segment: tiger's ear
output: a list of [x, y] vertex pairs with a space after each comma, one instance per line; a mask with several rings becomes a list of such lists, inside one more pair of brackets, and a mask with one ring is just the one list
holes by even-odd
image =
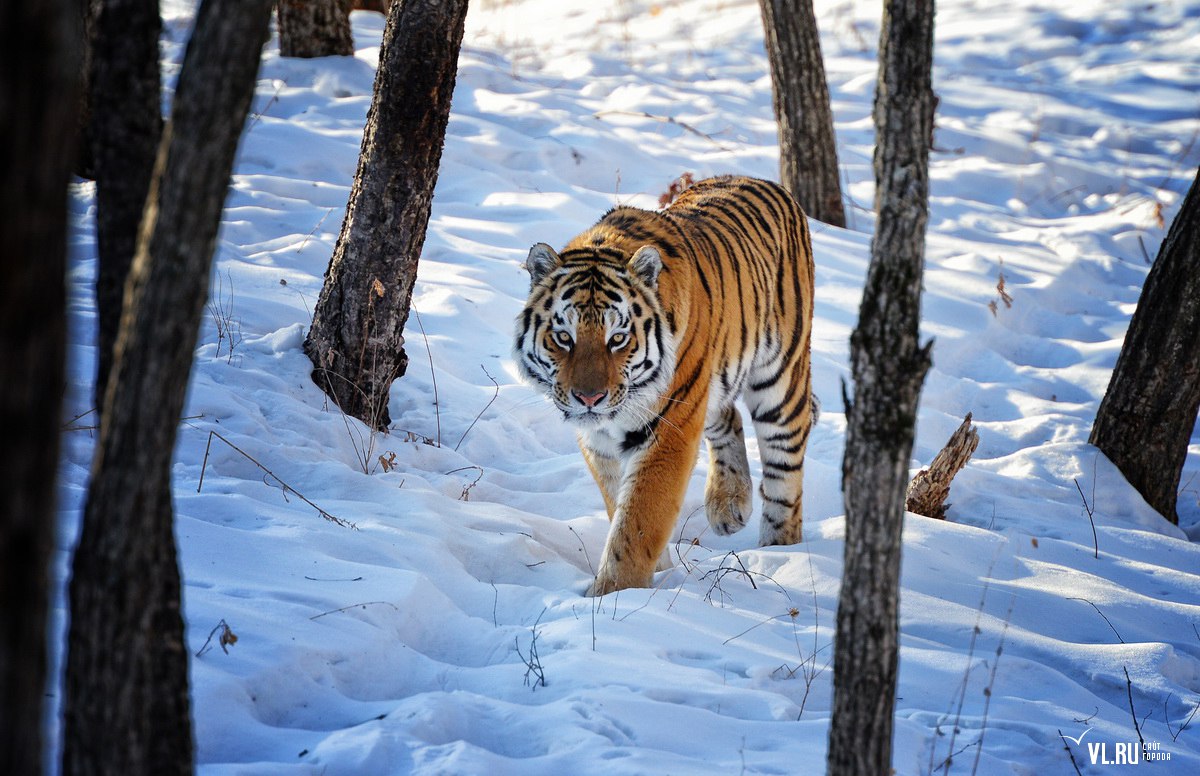
[[628, 264], [629, 269], [651, 289], [656, 289], [658, 276], [663, 268], [662, 257], [658, 250], [654, 246], [646, 245], [637, 250], [633, 255]]
[[561, 263], [560, 257], [550, 246], [544, 243], [536, 243], [530, 250], [524, 267], [529, 271], [531, 279], [531, 288], [536, 285], [551, 271]]

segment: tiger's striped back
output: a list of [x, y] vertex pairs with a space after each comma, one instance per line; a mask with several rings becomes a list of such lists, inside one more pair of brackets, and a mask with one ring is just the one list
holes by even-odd
[[668, 209], [656, 213], [628, 207], [615, 208], [557, 253], [541, 243], [530, 252], [531, 294], [518, 323], [514, 354], [525, 377], [543, 388], [578, 431], [581, 449], [602, 491], [613, 524], [592, 593], [647, 584], [677, 517], [703, 435], [711, 457], [705, 503], [709, 520], [719, 534], [739, 530], [749, 517], [751, 488], [741, 417], [732, 402], [742, 394], [756, 428], [763, 465], [761, 543], [788, 544], [801, 539], [802, 460], [813, 418], [809, 359], [813, 297], [813, 264], [806, 218], [790, 196], [777, 184], [744, 177], [706, 179], [685, 190]]

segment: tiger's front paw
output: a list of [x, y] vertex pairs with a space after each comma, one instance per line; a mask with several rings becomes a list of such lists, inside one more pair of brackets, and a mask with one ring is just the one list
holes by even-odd
[[750, 486], [748, 481], [743, 483], [731, 476], [713, 484], [716, 486], [708, 488], [706, 494], [706, 514], [709, 524], [718, 535], [729, 535], [740, 531], [746, 524], [751, 508]]
[[627, 567], [602, 564], [601, 568], [594, 580], [585, 593], [586, 597], [598, 597], [624, 589], [635, 588], [646, 588], [652, 586], [653, 576], [652, 569], [645, 571], [636, 571]]
[[585, 593], [585, 597], [601, 597], [611, 592], [614, 592], [620, 588], [615, 586], [615, 581], [610, 579], [606, 580], [602, 580], [597, 576], [589, 586]]
[[707, 517], [710, 525], [718, 535], [728, 535], [738, 532], [745, 526], [747, 518], [746, 513], [736, 507], [738, 505], [726, 504], [718, 505], [715, 509], [713, 504], [707, 504], [706, 509]]

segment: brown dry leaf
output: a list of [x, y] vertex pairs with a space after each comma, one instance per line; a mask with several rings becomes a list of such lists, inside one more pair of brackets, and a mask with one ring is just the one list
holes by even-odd
[[219, 644], [225, 654], [228, 654], [228, 646], [231, 646], [237, 643], [238, 638], [234, 632], [230, 629], [228, 625], [223, 622], [222, 623], [223, 628], [219, 638]]
[[1006, 288], [1006, 280], [1001, 270], [998, 277], [997, 290], [1003, 303], [1004, 302], [1006, 309], [1011, 309], [1013, 300], [1012, 296], [1007, 293]]
[[695, 182], [694, 175], [690, 172], [684, 172], [681, 176], [671, 183], [666, 192], [661, 195], [659, 199], [659, 204], [660, 208], [664, 208], [671, 204], [681, 193], [692, 186]]
[[385, 291], [384, 286], [378, 278], [373, 278], [371, 285], [371, 292], [379, 298], [383, 298]]

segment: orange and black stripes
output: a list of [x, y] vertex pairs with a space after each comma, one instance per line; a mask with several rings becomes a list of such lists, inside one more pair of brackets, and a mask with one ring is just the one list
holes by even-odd
[[808, 228], [803, 212], [778, 185], [746, 177], [705, 179], [682, 193], [668, 209], [657, 213], [626, 207], [615, 207], [558, 253], [541, 243], [530, 251], [531, 294], [518, 322], [514, 354], [523, 375], [546, 390], [567, 419], [578, 426], [581, 447], [604, 494], [613, 523], [592, 594], [647, 583], [676, 518], [701, 438], [707, 438], [711, 463], [705, 498], [709, 521], [720, 534], [740, 530], [749, 515], [751, 490], [741, 417], [732, 402], [743, 393], [757, 433], [763, 466], [761, 543], [790, 543], [801, 539], [803, 456], [814, 417], [809, 360], [814, 276]]

